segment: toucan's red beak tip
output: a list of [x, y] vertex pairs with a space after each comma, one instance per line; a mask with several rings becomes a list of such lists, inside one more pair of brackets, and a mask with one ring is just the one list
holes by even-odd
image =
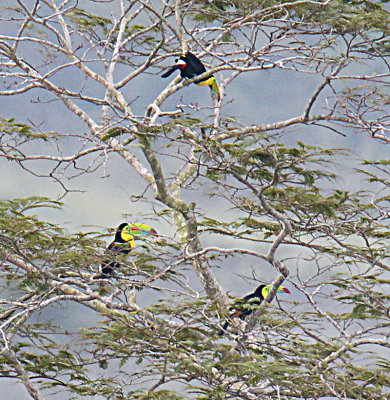
[[159, 236], [156, 230], [152, 228], [150, 232], [151, 234], [157, 237]]
[[290, 294], [291, 293], [288, 288], [284, 287], [283, 290], [285, 293]]

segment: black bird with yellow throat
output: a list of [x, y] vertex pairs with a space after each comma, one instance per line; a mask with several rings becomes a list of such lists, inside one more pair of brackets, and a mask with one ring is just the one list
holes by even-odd
[[[195, 55], [188, 51], [185, 55], [175, 60], [175, 65], [162, 75], [163, 78], [169, 77], [175, 70], [180, 70], [180, 74], [183, 79], [190, 79], [200, 75], [206, 72], [206, 68], [199, 59]], [[195, 82], [197, 85], [202, 86], [208, 85], [211, 90], [212, 96], [217, 98], [220, 102], [220, 91], [219, 86], [214, 76], [212, 75], [210, 76]]]
[[116, 231], [114, 239], [107, 248], [106, 253], [111, 255], [110, 259], [104, 260], [101, 265], [101, 273], [104, 275], [111, 275], [115, 269], [121, 265], [118, 262], [112, 259], [116, 255], [122, 254], [126, 255], [130, 253], [135, 246], [135, 237], [143, 235], [152, 235], [157, 237], [158, 235], [157, 231], [149, 226], [145, 224], [141, 223], [135, 223], [131, 224], [124, 222], [119, 225]]
[[[233, 306], [230, 309], [232, 312], [228, 320], [224, 324], [218, 334], [220, 337], [224, 334], [229, 325], [232, 318], [239, 318], [244, 321], [246, 317], [252, 314], [262, 303], [272, 288], [273, 284], [266, 285], [262, 284], [253, 292], [241, 298], [236, 299]], [[283, 286], [279, 286], [277, 293], [285, 293], [290, 294], [290, 290]]]

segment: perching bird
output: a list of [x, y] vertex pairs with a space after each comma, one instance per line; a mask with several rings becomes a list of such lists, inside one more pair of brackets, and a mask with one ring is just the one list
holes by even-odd
[[[175, 70], [179, 69], [181, 77], [185, 79], [190, 79], [202, 74], [207, 71], [202, 63], [195, 55], [188, 51], [185, 56], [181, 56], [180, 58], [175, 60], [175, 65], [162, 75], [163, 78], [169, 77]], [[219, 86], [216, 80], [213, 75], [210, 76], [199, 81], [195, 81], [196, 84], [202, 86], [207, 85], [210, 87], [212, 95], [217, 97], [218, 101], [220, 101], [220, 91]]]
[[[266, 285], [262, 284], [254, 292], [249, 294], [242, 298], [237, 299], [234, 303], [234, 305], [229, 309], [234, 312], [230, 315], [230, 320], [233, 318], [239, 318], [244, 321], [246, 317], [254, 312], [256, 308], [260, 305], [267, 296], [269, 292], [272, 288], [273, 284]], [[217, 334], [220, 336], [224, 334], [230, 323], [228, 319], [224, 324], [221, 331]], [[285, 293], [290, 294], [290, 292], [287, 288], [283, 286], [279, 286], [277, 293]]]
[[[125, 222], [120, 224], [116, 231], [115, 237], [112, 243], [108, 247], [106, 253], [111, 254], [113, 257], [117, 254], [129, 254], [135, 246], [135, 236], [145, 235], [150, 234], [155, 236], [159, 236], [156, 230], [145, 224], [139, 223], [129, 224]], [[108, 275], [112, 274], [113, 270], [119, 267], [121, 265], [112, 259], [112, 256], [111, 259], [103, 261], [101, 268], [101, 273], [104, 275]]]

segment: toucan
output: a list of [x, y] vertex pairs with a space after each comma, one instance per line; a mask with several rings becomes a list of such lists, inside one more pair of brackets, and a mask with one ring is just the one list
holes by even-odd
[[[190, 79], [202, 74], [207, 71], [206, 69], [200, 60], [195, 55], [188, 51], [185, 55], [175, 60], [175, 65], [162, 75], [163, 78], [169, 77], [175, 70], [179, 69], [181, 77], [185, 79]], [[207, 85], [210, 87], [211, 91], [213, 97], [217, 97], [218, 101], [220, 101], [220, 91], [219, 86], [216, 80], [213, 75], [210, 76], [199, 81], [195, 81], [196, 84], [202, 86]]]
[[[229, 310], [233, 312], [230, 316], [230, 321], [233, 318], [239, 318], [244, 321], [246, 317], [254, 312], [257, 307], [255, 306], [259, 306], [267, 296], [269, 292], [272, 288], [273, 284], [266, 285], [262, 284], [253, 292], [241, 298], [236, 299], [233, 306]], [[217, 335], [222, 336], [230, 324], [229, 320], [227, 320]], [[290, 294], [289, 289], [283, 286], [279, 286], [277, 293], [285, 293]]]
[[135, 246], [135, 237], [143, 235], [152, 235], [158, 237], [158, 234], [156, 230], [145, 224], [140, 223], [136, 223], [130, 224], [126, 222], [122, 222], [117, 228], [113, 242], [111, 242], [106, 251], [106, 253], [112, 255], [110, 259], [104, 260], [101, 266], [101, 273], [104, 275], [108, 275], [112, 274], [114, 269], [118, 268], [121, 265], [117, 262], [112, 260], [112, 256], [119, 254], [123, 254], [127, 255], [132, 251]]

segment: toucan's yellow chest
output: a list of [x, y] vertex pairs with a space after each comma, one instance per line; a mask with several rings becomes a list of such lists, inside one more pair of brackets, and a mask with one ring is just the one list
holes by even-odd
[[128, 232], [126, 230], [122, 230], [121, 235], [121, 237], [126, 243], [130, 243], [129, 244], [132, 249], [135, 247], [135, 243], [134, 236], [132, 235]]

